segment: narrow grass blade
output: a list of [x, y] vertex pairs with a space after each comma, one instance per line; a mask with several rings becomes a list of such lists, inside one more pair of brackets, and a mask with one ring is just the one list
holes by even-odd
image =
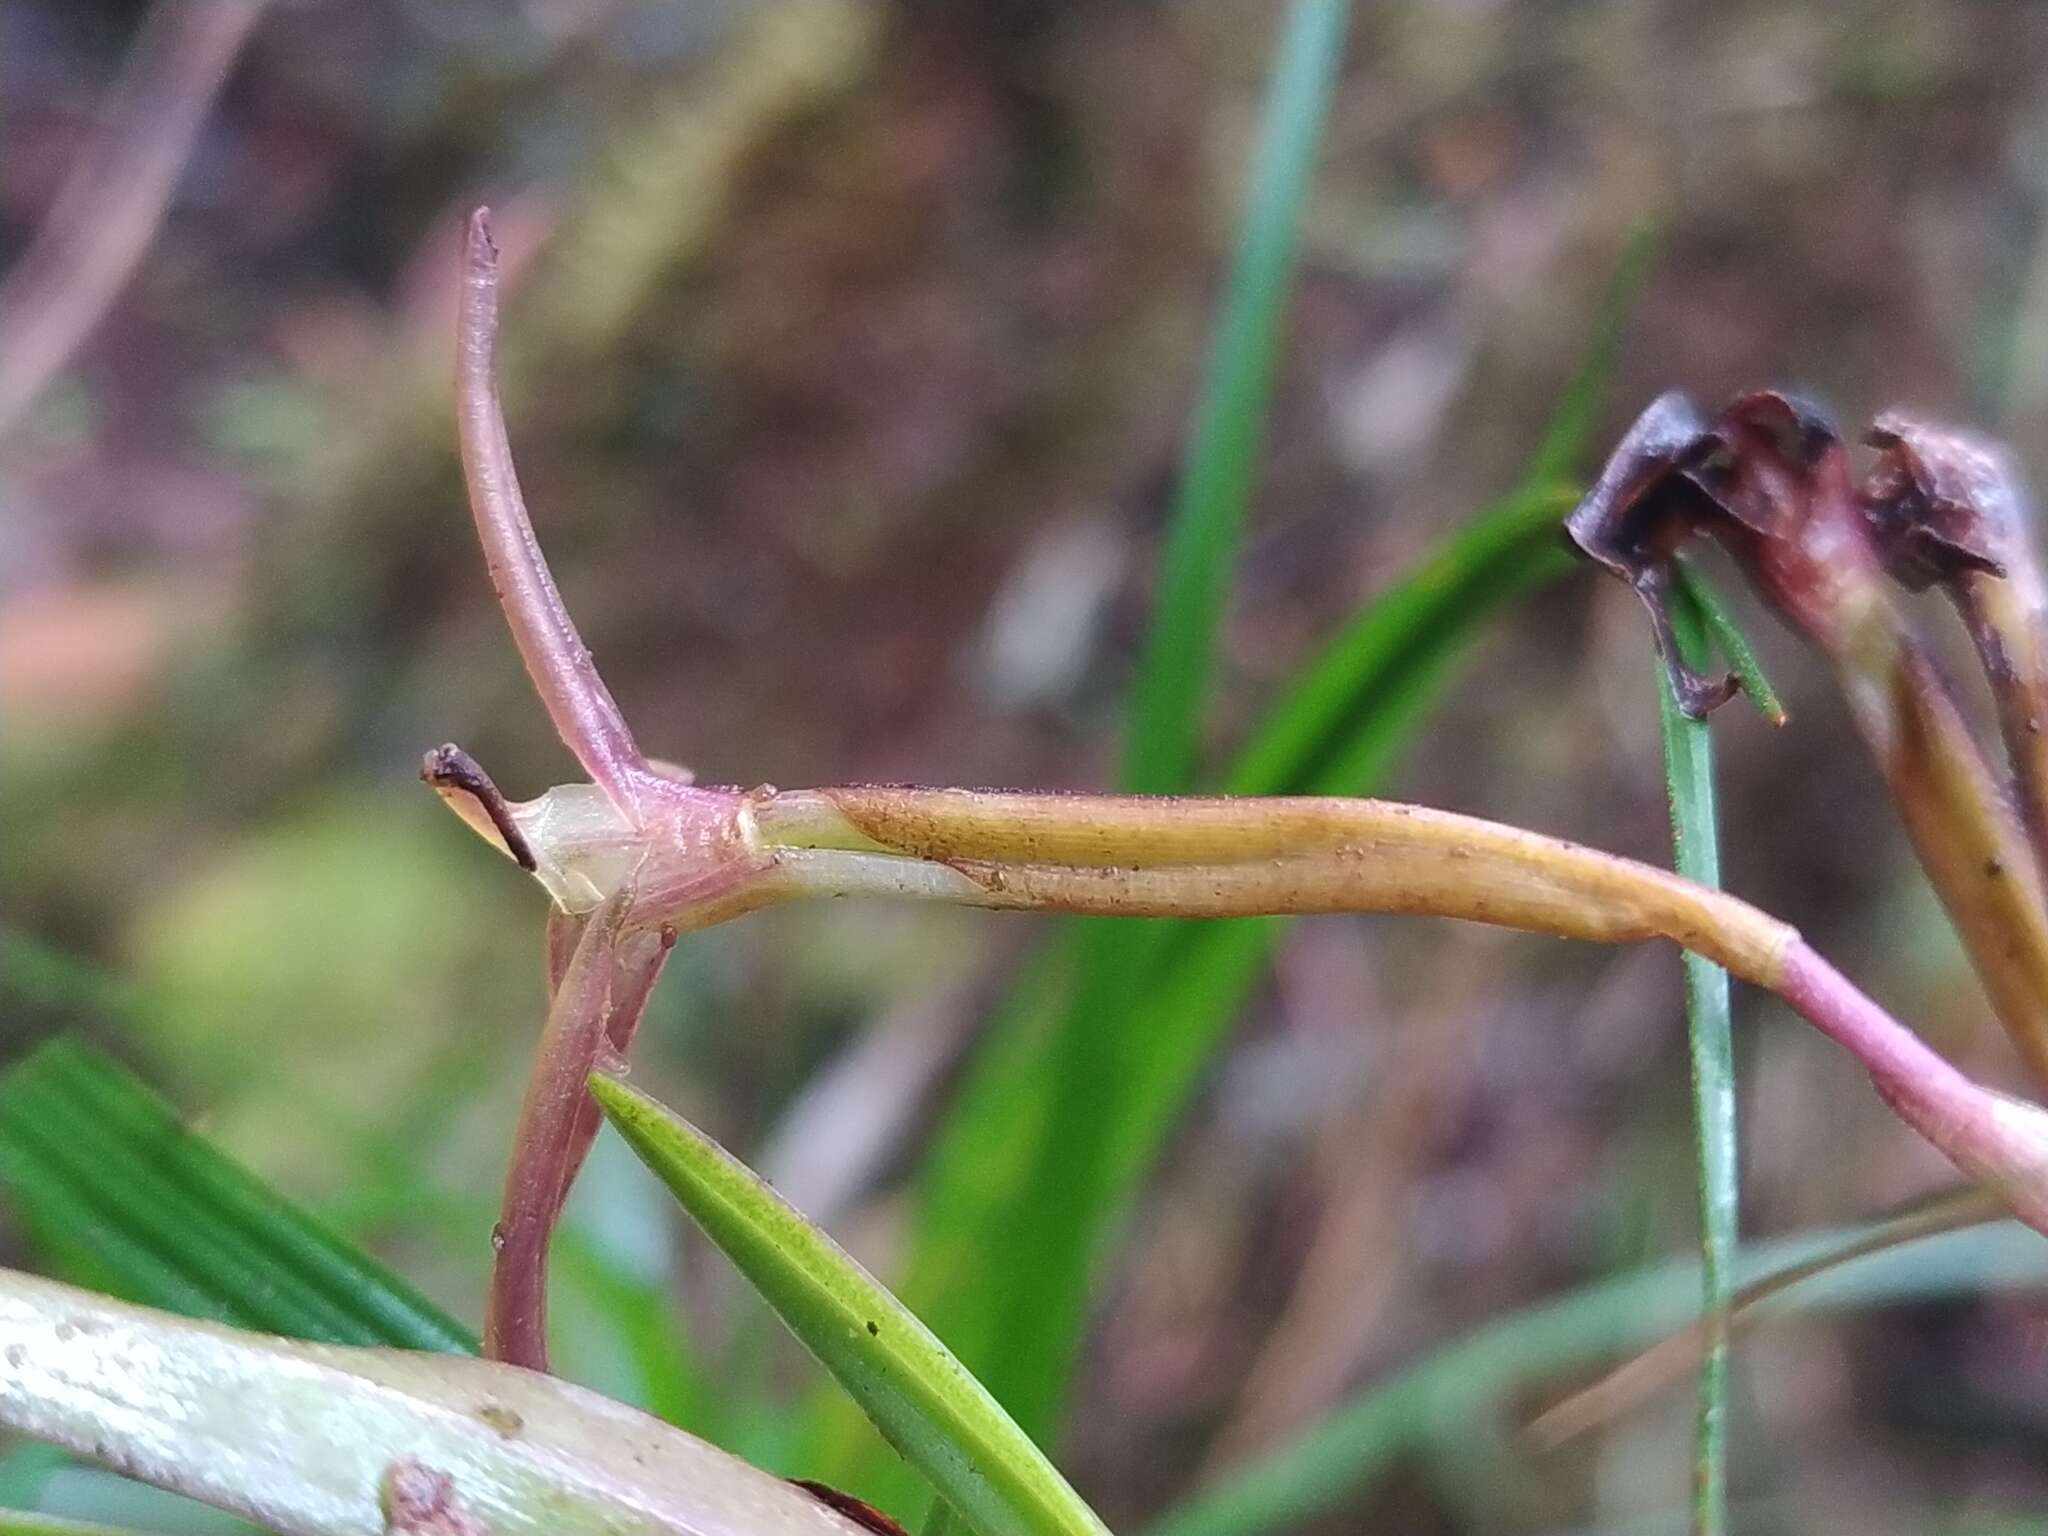
[[1725, 1307], [1664, 1338], [1590, 1386], [1546, 1410], [1528, 1426], [1531, 1440], [1547, 1448], [1613, 1421], [1701, 1364], [1721, 1340], [1757, 1318], [1765, 1303], [1802, 1282], [1875, 1253], [1941, 1233], [2005, 1220], [2007, 1212], [1995, 1192], [1974, 1187], [1947, 1192], [1871, 1227], [1842, 1246], [1747, 1282], [1731, 1296]]
[[[1135, 792], [1172, 794], [1192, 784], [1218, 626], [1231, 579], [1263, 430], [1301, 215], [1352, 10], [1350, 0], [1292, 0], [1276, 50], [1239, 247], [1226, 288], [1163, 552], [1156, 605], [1130, 699], [1121, 788]], [[1102, 1021], [1117, 1015], [1166, 929], [1122, 922], [1076, 926], [1077, 984], [1067, 1022], [1051, 1043], [1051, 1067], [1062, 1087], [1052, 1096], [1046, 1143], [1061, 1166], [1028, 1186], [1003, 1222], [1017, 1251], [1033, 1254], [1032, 1264], [1001, 1270], [981, 1308], [992, 1324], [974, 1358], [979, 1373], [1028, 1433], [1043, 1439], [1055, 1429], [1083, 1322], [1099, 1232], [1092, 1215], [1106, 1203], [1104, 1158], [1132, 1052]]]
[[1295, 259], [1297, 233], [1349, 21], [1350, 0], [1293, 0], [1277, 50], [1261, 134], [1250, 176], [1251, 198], [1218, 321], [1162, 559], [1157, 605], [1132, 693], [1121, 785], [1135, 792], [1170, 793], [1185, 789], [1192, 779], [1219, 618], [1227, 594], [1266, 419], [1281, 321]]
[[12, 1271], [0, 1271], [0, 1351], [11, 1367], [0, 1379], [0, 1426], [110, 1462], [132, 1476], [243, 1516], [285, 1536], [373, 1536], [392, 1531], [489, 1531], [494, 1536], [860, 1536], [861, 1528], [808, 1494], [646, 1415], [549, 1377], [465, 1357], [293, 1342], [172, 1316]]
[[142, 1536], [138, 1533], [116, 1527], [0, 1508], [0, 1536]]
[[66, 1271], [128, 1298], [186, 1313], [310, 1339], [473, 1353], [473, 1336], [382, 1266], [356, 1250], [181, 1125], [164, 1102], [117, 1063], [86, 1046], [62, 1038], [45, 1043], [0, 1078], [0, 1181], [17, 1216]]
[[1677, 586], [1704, 621], [1705, 633], [1742, 685], [1743, 693], [1770, 724], [1781, 726], [1787, 723], [1788, 716], [1748, 642], [1713, 591], [1689, 564], [1682, 560], [1677, 563]]
[[[1041, 964], [1032, 966], [995, 1020], [920, 1170], [915, 1232], [901, 1292], [1014, 1409], [1027, 1401], [995, 1362], [1014, 1318], [1049, 1300], [1048, 1282], [1060, 1285], [1066, 1304], [1050, 1346], [1062, 1377], [1078, 1336], [1091, 1264], [1118, 1212], [1149, 1171], [1172, 1123], [1259, 976], [1283, 923], [1252, 919], [1205, 923], [1122, 922], [1121, 989], [1091, 1011], [1075, 991], [1080, 963], [1077, 923]], [[1492, 619], [1507, 605], [1571, 568], [1558, 527], [1573, 498], [1557, 477], [1586, 448], [1593, 402], [1617, 351], [1621, 325], [1645, 266], [1648, 235], [1633, 238], [1599, 309], [1594, 339], [1522, 483], [1369, 605], [1296, 680], [1254, 734], [1223, 786], [1231, 793], [1369, 793]], [[906, 1496], [902, 1478], [837, 1401], [821, 1399], [814, 1409], [803, 1464], [885, 1501]], [[1096, 1094], [1102, 1072], [1069, 1073], [1059, 1046], [1074, 1034], [1108, 1044], [1118, 1087], [1113, 1102]], [[1044, 1241], [1027, 1249], [1016, 1214], [1035, 1190], [1059, 1206], [1045, 1241], [1070, 1261], [1049, 1265]], [[1098, 1107], [1080, 1142], [1053, 1133], [1054, 1106], [1070, 1094]], [[1026, 1377], [1044, 1403], [1049, 1377], [1043, 1366]], [[1083, 1151], [1097, 1161], [1096, 1171], [1076, 1175]]]
[[[1462, 1433], [1537, 1384], [1652, 1343], [1697, 1314], [1701, 1278], [1696, 1264], [1678, 1263], [1605, 1280], [1474, 1329], [1359, 1393], [1299, 1438], [1190, 1497], [1150, 1525], [1143, 1536], [1259, 1536], [1296, 1529], [1367, 1494], [1400, 1456], [1442, 1432]], [[1883, 1252], [1809, 1280], [1782, 1298], [1782, 1306], [1806, 1313], [1834, 1312], [1929, 1297], [2048, 1287], [2048, 1243], [2015, 1223], [2002, 1222]], [[1746, 1280], [1834, 1251], [1862, 1234], [1838, 1232], [1774, 1241], [1745, 1250], [1737, 1273]]]
[[983, 1536], [1107, 1536], [1107, 1530], [991, 1396], [922, 1323], [830, 1239], [738, 1160], [657, 1102], [614, 1078], [599, 1074], [590, 1089], [616, 1128], [788, 1327], [846, 1389], [881, 1432]]
[[[1727, 1529], [1726, 1438], [1728, 1352], [1726, 1315], [1733, 1291], [1731, 1268], [1739, 1233], [1736, 1103], [1729, 978], [1723, 969], [1689, 952], [1682, 957], [1693, 1098], [1694, 1139], [1701, 1236], [1702, 1305], [1712, 1325], [1700, 1365], [1694, 1464], [1694, 1529], [1697, 1536], [1722, 1536]], [[1678, 872], [1703, 885], [1719, 886], [1719, 861], [1712, 747], [1707, 722], [1688, 718], [1679, 707], [1668, 669], [1659, 663], [1656, 670], [1674, 865]], [[1672, 630], [1681, 660], [1698, 673], [1707, 667], [1707, 621], [1684, 587], [1672, 607]]]

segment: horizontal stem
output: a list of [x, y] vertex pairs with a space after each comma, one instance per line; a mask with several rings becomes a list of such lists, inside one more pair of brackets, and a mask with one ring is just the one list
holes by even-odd
[[1600, 942], [1666, 937], [1766, 987], [1775, 987], [1779, 955], [1797, 937], [1791, 927], [1737, 900], [1657, 869], [1572, 843], [1454, 813], [1372, 799], [1103, 796], [863, 786], [775, 794], [754, 804], [754, 827], [791, 895], [889, 895], [997, 908], [1150, 916], [1228, 916], [1352, 912], [1399, 912], [1452, 917]]
[[1418, 806], [1366, 799], [1162, 798], [858, 786], [750, 795], [744, 839], [765, 857], [775, 896], [883, 895], [1003, 908], [1167, 917], [1388, 911], [1452, 917], [1600, 942], [1666, 938], [1773, 993], [1859, 1059], [1892, 1109], [1965, 1173], [1994, 1187], [2024, 1221], [2048, 1234], [2048, 1110], [1992, 1091], [1966, 1077], [1810, 949], [1791, 927], [1733, 897], [1643, 864], [1524, 830]]

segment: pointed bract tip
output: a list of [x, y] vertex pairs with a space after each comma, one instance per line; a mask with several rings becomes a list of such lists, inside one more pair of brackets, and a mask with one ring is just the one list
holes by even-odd
[[471, 286], [485, 302], [494, 306], [499, 276], [499, 251], [491, 232], [489, 207], [479, 206], [470, 216], [467, 227], [466, 248], [466, 273]]
[[424, 754], [420, 775], [473, 830], [532, 874], [538, 867], [532, 848], [513, 816], [509, 802], [481, 766], [460, 747], [447, 742]]

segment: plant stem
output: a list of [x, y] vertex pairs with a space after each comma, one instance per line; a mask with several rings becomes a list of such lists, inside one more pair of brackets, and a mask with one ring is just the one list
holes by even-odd
[[[1700, 1222], [1702, 1302], [1708, 1332], [1700, 1359], [1694, 1465], [1694, 1530], [1697, 1536], [1720, 1536], [1727, 1528], [1726, 1426], [1728, 1362], [1728, 1309], [1739, 1226], [1736, 1109], [1728, 973], [1698, 955], [1686, 953], [1684, 969]], [[1671, 671], [1659, 667], [1659, 699], [1675, 869], [1704, 886], [1719, 887], [1719, 869], [1712, 745], [1707, 722], [1686, 716], [1670, 683]], [[1681, 583], [1672, 612], [1673, 639], [1682, 663], [1697, 671], [1708, 664], [1704, 616]]]
[[462, 312], [458, 341], [458, 434], [473, 516], [492, 583], [525, 666], [560, 735], [592, 779], [629, 818], [637, 811], [631, 780], [647, 772], [645, 761], [562, 601], [534, 535], [511, 454], [499, 396], [495, 366], [500, 300], [497, 250], [490, 233], [488, 209], [474, 211], [468, 224]]
[[2041, 869], [2048, 872], [2048, 634], [2044, 634], [2044, 613], [2048, 611], [2041, 573], [2024, 535], [2014, 540], [2004, 579], [1976, 572], [1961, 573], [1950, 584], [1950, 596], [1972, 639], [1989, 683], [2012, 773], [2016, 799]]
[[1994, 1010], [2039, 1083], [2048, 1083], [2048, 907], [2031, 841], [2001, 791], [1941, 675], [1889, 604], [1873, 620], [1868, 642], [1845, 646], [1833, 656], [1852, 718], [1881, 769], [1924, 870], [1953, 922]]
[[1139, 797], [858, 786], [761, 794], [749, 799], [747, 838], [766, 859], [762, 879], [775, 900], [810, 895], [886, 895], [996, 908], [1151, 916], [1222, 916], [1377, 911], [1453, 917], [1600, 943], [1663, 937], [1784, 999], [1862, 1062], [1888, 1105], [1964, 1172], [1995, 1187], [2023, 1220], [2048, 1234], [2048, 1111], [1973, 1083], [1813, 952], [1791, 927], [1735, 898], [1662, 870], [1517, 828], [1421, 807], [1368, 799]]

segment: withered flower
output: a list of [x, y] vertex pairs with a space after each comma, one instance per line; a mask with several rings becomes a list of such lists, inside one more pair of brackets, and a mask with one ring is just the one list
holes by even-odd
[[2016, 464], [2003, 447], [1977, 434], [1930, 424], [1897, 412], [1880, 416], [1865, 439], [1880, 452], [1863, 490], [1864, 512], [1873, 540], [1895, 579], [1913, 591], [1938, 585], [1952, 602], [1970, 635], [1992, 693], [2021, 809], [2038, 859], [2048, 865], [2048, 601], [2030, 534], [2032, 514]]
[[1847, 644], [1883, 599], [1880, 568], [1870, 548], [1840, 435], [1824, 410], [1796, 396], [1769, 390], [1739, 396], [1711, 421], [1681, 392], [1663, 394], [1640, 415], [1587, 495], [1566, 521], [1578, 547], [1630, 583], [1645, 603], [1681, 709], [1698, 719], [1733, 695], [1738, 685], [1733, 676], [1717, 682], [1695, 674], [1677, 655], [1669, 611], [1676, 553], [1697, 532], [1707, 532], [1730, 551], [1788, 622], [1831, 653]]
[[[1733, 692], [1690, 671], [1676, 655], [1668, 609], [1676, 553], [1695, 532], [1707, 532], [1726, 548], [1778, 613], [1830, 661], [1856, 726], [1883, 772], [1923, 866], [1955, 923], [1997, 1012], [2040, 1079], [2048, 1082], [2048, 912], [2041, 871], [2048, 866], [2048, 745], [2042, 742], [2042, 609], [2013, 477], [1981, 443], [1891, 417], [1872, 436], [1883, 454], [1867, 487], [1855, 485], [1842, 437], [1824, 411], [1793, 395], [1761, 390], [1737, 397], [1709, 421], [1683, 394], [1662, 395], [1640, 416], [1566, 526], [1573, 539], [1596, 560], [1628, 581], [1647, 604], [1679, 704], [1696, 719]], [[2025, 826], [2008, 804], [1943, 679], [1892, 600], [1887, 575], [1913, 588], [1943, 582], [1962, 608], [1992, 676], [2028, 811]]]

